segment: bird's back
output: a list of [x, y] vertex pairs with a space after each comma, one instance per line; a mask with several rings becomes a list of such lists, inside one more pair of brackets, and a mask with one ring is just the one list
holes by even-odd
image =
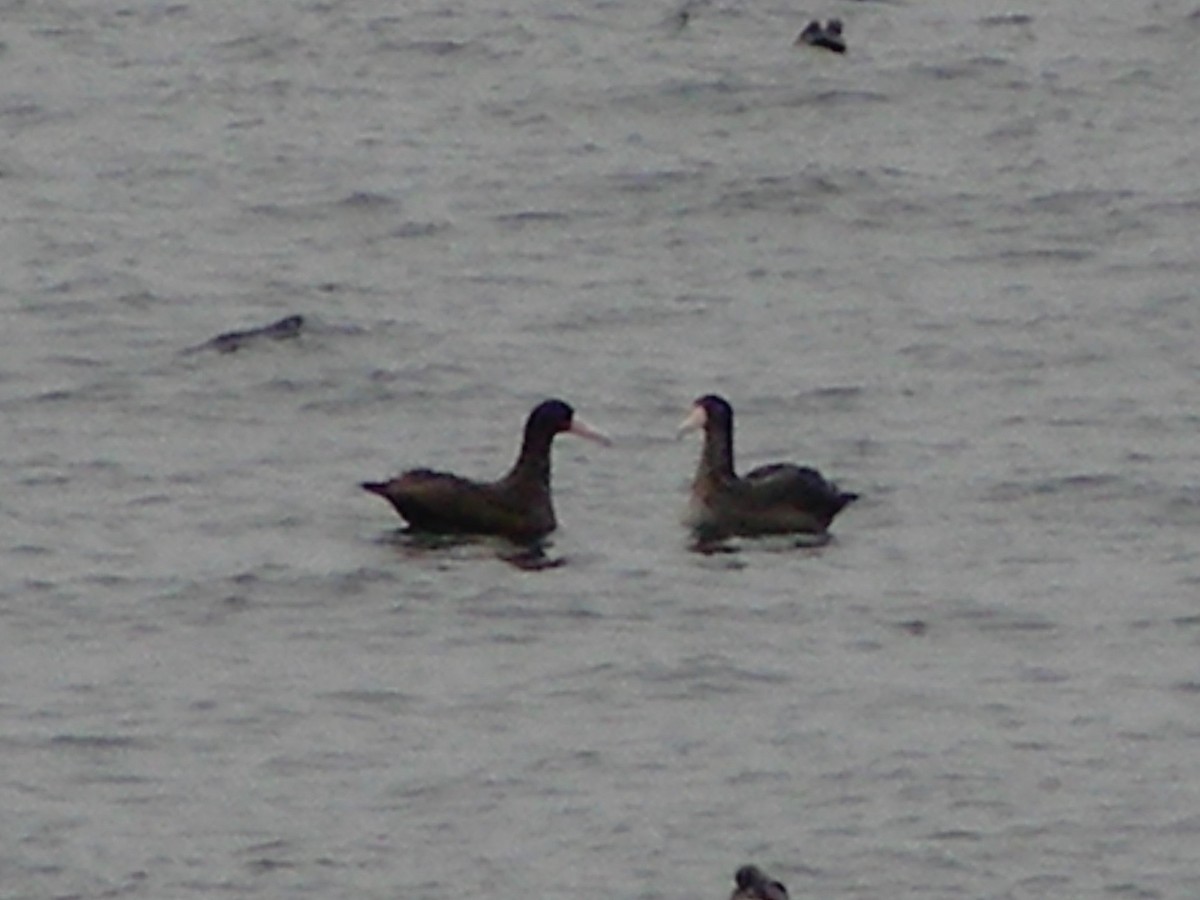
[[828, 528], [834, 517], [857, 499], [859, 495], [845, 492], [814, 468], [783, 462], [750, 470], [742, 480], [752, 504], [762, 510], [792, 510], [811, 517], [815, 522], [821, 523], [821, 530]]
[[414, 469], [384, 483], [366, 483], [363, 488], [388, 500], [414, 530], [448, 534], [488, 534], [520, 539], [536, 539], [554, 529], [555, 521], [548, 497], [521, 495], [504, 480], [492, 483], [482, 483], [449, 473], [426, 469]]

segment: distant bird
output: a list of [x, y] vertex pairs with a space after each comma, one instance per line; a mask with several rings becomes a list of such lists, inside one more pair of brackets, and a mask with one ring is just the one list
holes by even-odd
[[807, 45], [823, 48], [836, 53], [846, 53], [846, 45], [843, 35], [843, 25], [840, 19], [829, 19], [823, 27], [818, 20], [811, 21], [800, 33], [794, 42], [794, 46]]
[[731, 895], [730, 900], [788, 900], [788, 894], [784, 885], [780, 882], [772, 879], [754, 865], [747, 865], [738, 869], [735, 875], [736, 887]]
[[700, 8], [708, 5], [708, 0], [684, 0], [683, 4], [677, 9], [671, 18], [674, 22], [677, 28], [681, 30], [687, 26], [692, 20], [695, 11], [699, 10]]
[[704, 445], [693, 483], [686, 522], [701, 540], [713, 540], [735, 535], [747, 536], [794, 533], [825, 535], [832, 520], [847, 505], [857, 499], [857, 494], [843, 492], [814, 469], [789, 463], [778, 463], [759, 467], [740, 477], [735, 473], [733, 453], [733, 411], [727, 400], [715, 395], [707, 395], [695, 401], [690, 414], [679, 426], [678, 436], [699, 428], [704, 428]]
[[549, 399], [536, 406], [528, 417], [518, 458], [512, 468], [505, 476], [494, 482], [477, 482], [453, 474], [421, 468], [408, 471], [388, 481], [362, 483], [363, 488], [388, 500], [414, 531], [442, 534], [467, 534], [496, 535], [518, 542], [534, 542], [553, 531], [557, 525], [551, 497], [550, 478], [550, 452], [553, 439], [559, 433], [568, 432], [605, 444], [610, 443], [609, 439], [574, 416], [573, 408], [561, 400]]

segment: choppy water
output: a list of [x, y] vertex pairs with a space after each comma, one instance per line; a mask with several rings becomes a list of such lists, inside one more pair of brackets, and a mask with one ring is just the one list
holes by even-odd
[[[1192, 897], [1200, 893], [1200, 517], [1196, 222], [1200, 207], [1200, 9], [1195, 2], [1066, 2], [999, 9], [989, 2], [839, 2], [806, 12], [778, 2], [692, 2], [686, 26], [668, 4], [527, 0], [504, 9], [390, 2], [120, 3], [43, 0], [2, 4], [0, 407], [4, 416], [0, 615], [0, 893], [3, 897], [725, 897], [736, 865], [757, 860], [802, 897]], [[611, 450], [563, 438], [555, 449], [559, 568], [522, 572], [484, 545], [425, 552], [395, 540], [396, 517], [355, 483], [423, 463], [490, 477], [509, 465], [526, 411], [555, 394], [618, 438]], [[691, 399], [714, 390], [735, 402], [741, 465], [797, 458], [865, 496], [836, 523], [837, 541], [815, 552], [752, 542], [715, 557], [690, 553], [677, 522], [698, 446], [670, 438]], [[299, 339], [187, 353], [216, 334], [304, 314]], [[851, 51], [844, 59], [790, 46], [809, 14], [844, 18]]]

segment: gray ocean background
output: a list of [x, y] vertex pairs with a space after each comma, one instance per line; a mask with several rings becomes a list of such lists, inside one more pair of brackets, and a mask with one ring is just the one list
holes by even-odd
[[[1200, 895], [1200, 253], [1200, 4], [1193, 0], [1027, 2], [694, 0], [688, 5], [606, 0], [456, 4], [424, 0], [0, 1], [0, 441], [0, 898], [726, 898], [740, 863], [762, 864], [799, 898], [1194, 898]], [[429, 549], [401, 539], [392, 509], [356, 486], [420, 464], [491, 478], [510, 466], [528, 409], [554, 395], [615, 438], [611, 449], [563, 436], [555, 445], [556, 567], [524, 571], [488, 542]], [[737, 409], [739, 466], [795, 459], [862, 494], [822, 549], [746, 540], [712, 556], [692, 552], [679, 524], [699, 441], [673, 439], [692, 399], [722, 392]], [[307, 317], [300, 336], [220, 353], [205, 341], [296, 313]], [[843, 18], [851, 51], [841, 57], [791, 43], [810, 16]]]

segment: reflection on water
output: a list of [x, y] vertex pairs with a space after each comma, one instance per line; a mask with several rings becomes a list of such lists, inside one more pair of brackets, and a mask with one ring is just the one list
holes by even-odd
[[688, 548], [697, 553], [708, 555], [740, 552], [744, 549], [752, 548], [759, 552], [777, 553], [801, 550], [818, 550], [834, 543], [835, 537], [832, 533], [808, 534], [770, 535], [756, 537], [713, 537], [692, 531], [693, 538]]
[[524, 571], [538, 571], [561, 567], [567, 563], [566, 557], [551, 557], [547, 551], [554, 543], [548, 539], [525, 544], [494, 536], [433, 533], [405, 527], [389, 531], [378, 539], [379, 543], [395, 547], [401, 559], [452, 559], [467, 561], [488, 558], [498, 559]]

